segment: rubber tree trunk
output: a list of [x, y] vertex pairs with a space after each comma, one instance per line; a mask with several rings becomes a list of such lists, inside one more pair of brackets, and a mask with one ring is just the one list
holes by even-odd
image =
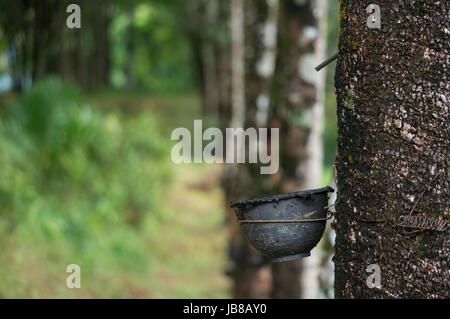
[[[270, 84], [275, 66], [275, 52], [276, 48], [278, 9], [278, 1], [274, 0], [269, 6], [265, 1], [243, 1], [242, 12], [243, 22], [239, 33], [235, 28], [236, 35], [234, 38], [232, 28], [232, 48], [243, 35], [244, 44], [247, 54], [242, 56], [245, 60], [245, 67], [242, 79], [246, 82], [241, 84], [237, 83], [232, 75], [232, 92], [241, 89], [245, 83], [245, 94], [244, 98], [245, 108], [236, 109], [236, 102], [240, 101], [232, 96], [232, 118], [236, 118], [236, 114], [241, 114], [241, 122], [231, 121], [232, 128], [238, 125], [249, 127], [267, 127], [269, 95]], [[250, 246], [233, 216], [233, 224], [230, 245], [230, 256], [233, 261], [233, 298], [270, 298], [272, 289], [272, 275], [269, 260]], [[271, 192], [271, 187], [263, 187], [266, 176], [261, 176], [258, 165], [243, 164], [235, 166], [234, 174], [228, 164], [225, 184], [227, 197], [231, 200], [246, 198], [252, 198], [260, 196], [265, 192]], [[257, 108], [255, 101], [263, 96], [267, 102], [264, 108]], [[232, 58], [231, 70], [239, 70], [239, 63], [236, 63], [236, 58]], [[236, 12], [232, 7], [232, 23]], [[264, 31], [271, 29], [270, 35]], [[232, 56], [237, 56], [233, 52]]]
[[[325, 58], [326, 14], [326, 1], [318, 0], [300, 2], [286, 1], [281, 2], [278, 54], [275, 83], [272, 96], [274, 105], [273, 118], [278, 123], [283, 137], [281, 143], [281, 168], [279, 188], [281, 192], [290, 192], [315, 188], [320, 186], [322, 174], [323, 150], [322, 141], [323, 117], [324, 107], [323, 101], [325, 74], [316, 72], [313, 68]], [[271, 297], [278, 298], [317, 298], [319, 290], [319, 249], [315, 248], [311, 253], [311, 257], [291, 262], [272, 265], [272, 269], [274, 285]]]
[[202, 53], [203, 57], [204, 83], [205, 87], [204, 92], [204, 107], [203, 114], [207, 116], [218, 117], [219, 99], [218, 72], [215, 50], [217, 39], [215, 33], [218, 29], [216, 25], [220, 8], [218, 0], [210, 0], [206, 3], [204, 24], [206, 29], [205, 32], [206, 39], [204, 42]]
[[[229, 214], [233, 221], [231, 225], [230, 256], [234, 263], [231, 273], [233, 278], [233, 298], [266, 298], [270, 290], [270, 269], [262, 256], [249, 246], [235, 220], [233, 211], [228, 208]], [[248, 30], [246, 26], [246, 19], [249, 9], [253, 3], [242, 0], [232, 0], [230, 11], [231, 55], [231, 112], [228, 127], [244, 127], [246, 122], [246, 93], [249, 85], [246, 81], [246, 67], [245, 46], [249, 44]], [[227, 164], [224, 178], [225, 192], [228, 206], [229, 201], [240, 197], [255, 196], [257, 192], [254, 187], [254, 180], [245, 164]]]
[[[381, 10], [381, 28], [369, 28], [366, 23], [370, 13], [365, 12], [372, 0], [341, 0], [341, 32], [339, 46], [340, 54], [336, 72], [337, 108], [339, 133], [337, 162], [338, 196], [336, 211], [335, 296], [341, 298], [450, 298], [449, 266], [450, 240], [448, 232], [399, 227], [392, 219], [404, 215], [420, 216], [436, 220], [449, 218], [449, 174], [450, 142], [449, 111], [450, 85], [448, 81], [449, 65], [450, 2], [446, 1], [412, 1], [391, 0], [377, 1]], [[377, 285], [376, 268], [378, 264], [380, 279]]]
[[[324, 43], [319, 42], [319, 33], [324, 31], [324, 25], [319, 25], [319, 18], [325, 19], [326, 2], [322, 0], [297, 2], [292, 0], [271, 0], [267, 1], [247, 1], [245, 7], [245, 44], [247, 49], [245, 58], [245, 127], [274, 127], [280, 129], [280, 168], [278, 173], [272, 176], [261, 175], [258, 165], [241, 165], [234, 176], [235, 180], [228, 183], [228, 196], [234, 200], [319, 187], [321, 179], [322, 155], [323, 86], [324, 78], [313, 69], [324, 57], [325, 48]], [[318, 289], [317, 254], [310, 258], [311, 263], [304, 265], [301, 260], [285, 263], [271, 265], [267, 259], [252, 249], [237, 231], [232, 236], [232, 256], [236, 265], [234, 273], [234, 297], [243, 298], [288, 298], [317, 297]], [[244, 85], [236, 85], [232, 76], [233, 87], [237, 92]], [[233, 58], [234, 69], [239, 66]], [[304, 269], [308, 270], [305, 276], [301, 276]]]
[[192, 0], [183, 5], [181, 20], [181, 24], [184, 31], [190, 40], [192, 49], [198, 83], [200, 85], [203, 102], [202, 109], [203, 115], [214, 119], [218, 119], [219, 124], [228, 123], [227, 119], [222, 117], [221, 110], [224, 95], [230, 95], [229, 89], [222, 86], [226, 81], [223, 77], [223, 73], [230, 73], [229, 69], [223, 70], [223, 58], [225, 54], [229, 60], [229, 52], [223, 52], [222, 50], [230, 51], [229, 29], [231, 4], [227, 1], [211, 0]]
[[[315, 74], [315, 100], [311, 110], [311, 114], [310, 129], [305, 147], [305, 153], [308, 154], [302, 165], [306, 174], [302, 185], [304, 189], [309, 189], [321, 187], [322, 178], [323, 156], [323, 142], [322, 135], [323, 131], [325, 100], [325, 94], [326, 74], [324, 71]], [[318, 298], [320, 286], [319, 274], [321, 254], [320, 248], [316, 248], [311, 251], [311, 257], [303, 259], [303, 270], [301, 276], [301, 295], [303, 299]], [[327, 20], [327, 0], [316, 0], [313, 4], [313, 12], [315, 9], [317, 17], [314, 25], [318, 35], [314, 42], [314, 62], [319, 63], [326, 58]]]
[[[78, 1], [81, 11], [81, 29], [68, 29], [65, 25], [69, 13], [66, 13], [66, 7], [72, 2], [68, 0], [56, 1], [59, 8], [52, 23], [56, 25], [58, 32], [51, 32], [47, 30], [46, 32], [53, 36], [51, 44], [56, 47], [57, 57], [53, 58], [48, 56], [44, 62], [48, 65], [57, 65], [57, 71], [46, 70], [41, 74], [45, 75], [56, 73], [65, 81], [74, 82], [85, 89], [93, 90], [103, 87], [109, 83], [110, 68], [110, 57], [109, 59], [110, 45], [108, 31], [111, 20], [110, 15], [110, 4], [103, 0], [95, 2], [83, 0]], [[102, 6], [102, 11], [97, 9]]]

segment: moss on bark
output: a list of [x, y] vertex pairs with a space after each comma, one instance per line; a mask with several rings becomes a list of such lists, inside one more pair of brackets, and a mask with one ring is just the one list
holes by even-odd
[[[449, 113], [450, 85], [448, 81], [449, 67], [449, 37], [444, 30], [450, 30], [449, 21], [450, 5], [449, 1], [389, 0], [377, 1], [381, 8], [381, 29], [368, 29], [366, 7], [373, 1], [361, 0], [341, 0], [341, 19], [340, 54], [336, 72], [337, 113], [339, 130], [337, 163], [338, 197], [334, 227], [336, 231], [335, 278], [335, 295], [339, 298], [425, 298], [450, 297], [449, 232], [426, 231], [407, 235], [404, 228], [397, 227], [390, 222], [380, 223], [364, 223], [356, 219], [374, 220], [407, 215], [421, 194], [436, 175], [443, 171], [417, 205], [413, 214], [433, 218], [449, 218], [449, 155], [450, 145]], [[366, 280], [370, 273], [365, 271], [369, 264], [379, 264], [381, 272], [381, 288], [367, 287]], [[348, 107], [348, 92], [352, 92], [352, 107]]]

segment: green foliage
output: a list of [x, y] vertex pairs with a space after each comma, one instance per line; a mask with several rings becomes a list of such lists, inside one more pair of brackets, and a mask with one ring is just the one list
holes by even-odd
[[112, 20], [110, 29], [112, 70], [111, 78], [113, 86], [120, 88], [124, 87], [133, 88], [142, 88], [156, 92], [171, 92], [192, 89], [194, 81], [192, 57], [190, 43], [182, 29], [179, 15], [183, 3], [176, 1], [142, 1], [134, 5], [129, 4], [127, 8], [117, 11]]
[[44, 246], [48, 253], [60, 255], [62, 259], [81, 264], [86, 270], [95, 267], [141, 269], [148, 264], [149, 258], [145, 241], [157, 232], [158, 224], [168, 216], [161, 199], [169, 181], [170, 146], [161, 138], [151, 114], [143, 113], [135, 118], [126, 120], [117, 114], [103, 114], [88, 105], [80, 106], [77, 102], [81, 93], [76, 89], [67, 86], [55, 79], [49, 79], [36, 85], [6, 110], [5, 116], [0, 122], [0, 170], [2, 174], [0, 181], [0, 236], [7, 234], [19, 236], [22, 241]]

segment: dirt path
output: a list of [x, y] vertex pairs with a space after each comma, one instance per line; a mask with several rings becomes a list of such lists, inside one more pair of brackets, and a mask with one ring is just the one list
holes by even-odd
[[215, 165], [173, 165], [176, 178], [169, 195], [170, 209], [174, 211], [172, 218], [163, 225], [158, 238], [151, 243], [154, 262], [150, 285], [152, 297], [189, 298], [225, 298], [229, 296], [229, 281], [223, 272], [227, 261], [226, 254], [226, 230], [224, 226], [224, 211], [222, 194], [219, 184], [221, 168]]

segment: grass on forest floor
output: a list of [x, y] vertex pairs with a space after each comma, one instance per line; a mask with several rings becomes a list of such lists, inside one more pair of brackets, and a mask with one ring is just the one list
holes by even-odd
[[82, 289], [66, 289], [65, 257], [62, 251], [44, 243], [26, 243], [16, 236], [1, 239], [9, 250], [2, 253], [0, 275], [0, 298], [167, 298], [229, 298], [229, 279], [225, 276], [224, 269], [227, 261], [226, 250], [227, 241], [222, 193], [217, 182], [221, 173], [221, 167], [201, 165], [185, 167], [174, 165], [176, 179], [167, 195], [168, 208], [172, 211], [172, 215], [161, 227], [156, 237], [148, 240], [148, 252], [151, 262], [148, 270], [140, 273], [134, 271], [126, 272], [97, 268], [91, 273], [82, 272]]
[[[173, 164], [174, 179], [165, 199], [172, 216], [161, 225], [156, 236], [148, 237], [148, 251], [150, 262], [149, 268], [139, 272], [97, 268], [91, 273], [82, 273], [82, 289], [69, 289], [64, 285], [67, 276], [64, 252], [44, 243], [28, 243], [17, 237], [0, 238], [8, 249], [0, 257], [0, 297], [61, 298], [189, 298], [225, 298], [230, 296], [230, 279], [223, 274], [227, 263], [226, 249], [227, 241], [226, 228], [224, 224], [225, 204], [219, 183], [222, 169], [219, 165], [196, 164], [178, 165]], [[138, 116], [143, 111], [149, 111], [157, 117], [160, 130], [169, 144], [171, 131], [178, 127], [192, 128], [194, 119], [201, 119], [200, 99], [196, 94], [173, 95], [153, 95], [141, 93], [106, 91], [85, 96], [85, 102], [106, 111], [120, 112], [126, 116]], [[322, 185], [328, 185], [332, 177], [332, 169], [328, 165], [324, 170]], [[203, 127], [215, 126], [213, 122], [206, 120]]]
[[[221, 167], [217, 165], [196, 164], [174, 165], [174, 173], [175, 179], [166, 199], [173, 214], [172, 218], [164, 224], [156, 237], [151, 240], [149, 248], [154, 265], [145, 288], [141, 287], [135, 289], [145, 296], [147, 294], [155, 298], [225, 298], [229, 296], [229, 281], [224, 272], [226, 261], [226, 229], [224, 225], [224, 201], [219, 183], [220, 181]], [[179, 127], [193, 128], [194, 119], [202, 119], [200, 97], [193, 93], [181, 95], [154, 95], [150, 97], [143, 93], [124, 92], [118, 93], [107, 92], [93, 96], [93, 105], [99, 105], [105, 110], [119, 111], [127, 116], [133, 116], [143, 111], [148, 111], [157, 115], [159, 128], [169, 143], [172, 130]]]
[[229, 296], [229, 282], [224, 273], [224, 267], [227, 261], [226, 250], [226, 229], [224, 225], [224, 201], [221, 190], [217, 185], [221, 172], [220, 167], [203, 165], [195, 166], [177, 166], [175, 170], [177, 177], [169, 195], [169, 203], [174, 212], [172, 219], [162, 227], [157, 239], [151, 243], [152, 254], [155, 261], [155, 266], [150, 281], [153, 297], [198, 298], [225, 298]]
[[[227, 237], [224, 222], [224, 201], [219, 184], [222, 166], [204, 164], [180, 165], [173, 164], [173, 183], [167, 193], [165, 200], [171, 215], [160, 227], [156, 236], [148, 237], [148, 251], [150, 262], [148, 269], [140, 272], [133, 270], [127, 271], [97, 267], [90, 272], [82, 270], [82, 289], [68, 289], [65, 284], [68, 275], [65, 271], [67, 259], [63, 248], [44, 242], [26, 242], [13, 234], [0, 239], [7, 249], [0, 254], [0, 298], [133, 298], [229, 298], [229, 281], [224, 272], [227, 261], [226, 251]], [[154, 96], [124, 92], [104, 92], [87, 96], [86, 102], [105, 111], [119, 111], [127, 116], [137, 116], [143, 109], [154, 113], [158, 119], [158, 126], [170, 144], [170, 132], [177, 127], [192, 127], [194, 119], [200, 118], [200, 100], [194, 93], [181, 96]]]
[[[148, 276], [148, 281], [140, 282], [138, 290], [144, 296], [148, 295], [155, 298], [225, 298], [229, 296], [229, 281], [223, 272], [227, 261], [226, 252], [226, 229], [224, 225], [224, 201], [219, 183], [221, 171], [221, 167], [216, 165], [196, 164], [174, 165], [174, 180], [167, 199], [169, 208], [173, 213], [173, 217], [163, 225], [158, 234], [149, 244], [149, 252], [152, 257], [152, 268]], [[111, 94], [107, 92], [94, 97], [93, 105], [99, 105], [106, 110], [117, 110], [126, 115], [133, 115], [143, 111], [148, 111], [157, 115], [159, 128], [169, 141], [172, 130], [178, 127], [192, 128], [194, 119], [201, 119], [200, 98], [194, 94], [149, 96], [145, 94], [128, 92]]]
[[[156, 238], [152, 239], [149, 246], [153, 266], [148, 276], [148, 281], [143, 281], [133, 289], [144, 297], [163, 298], [229, 298], [229, 281], [223, 272], [227, 261], [226, 250], [227, 238], [224, 223], [224, 201], [219, 183], [222, 168], [218, 165], [192, 164], [177, 165], [173, 164], [175, 177], [167, 199], [169, 208], [173, 213], [173, 217], [163, 225]], [[126, 93], [101, 94], [94, 97], [93, 105], [99, 105], [106, 110], [116, 110], [131, 116], [145, 110], [153, 113], [157, 116], [159, 128], [169, 141], [171, 132], [176, 127], [192, 128], [194, 119], [201, 119], [200, 98], [194, 94], [162, 96]]]

